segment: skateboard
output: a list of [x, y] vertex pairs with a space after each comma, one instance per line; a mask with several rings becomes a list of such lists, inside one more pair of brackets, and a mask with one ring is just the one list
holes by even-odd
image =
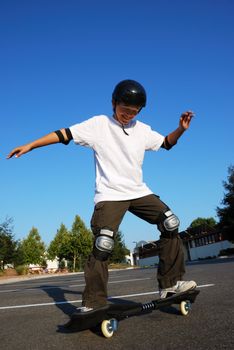
[[162, 308], [174, 305], [179, 305], [180, 311], [182, 315], [188, 315], [191, 309], [191, 304], [194, 303], [196, 298], [200, 291], [196, 289], [170, 296], [163, 299], [158, 299], [145, 303], [139, 303], [129, 302], [118, 304], [109, 304], [103, 307], [84, 313], [73, 313], [68, 323], [64, 326], [73, 331], [81, 331], [99, 327], [104, 337], [109, 338], [117, 331], [119, 321], [126, 319], [133, 316], [138, 316], [150, 313], [155, 310], [164, 309]]

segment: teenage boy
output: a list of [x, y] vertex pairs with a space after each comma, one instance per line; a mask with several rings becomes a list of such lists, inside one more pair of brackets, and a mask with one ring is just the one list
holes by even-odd
[[147, 185], [143, 182], [142, 167], [145, 151], [150, 150], [156, 151], [162, 148], [169, 150], [173, 147], [184, 132], [189, 128], [194, 112], [188, 111], [183, 113], [180, 118], [178, 128], [165, 137], [153, 130], [147, 125], [135, 119], [138, 114], [146, 104], [146, 93], [144, 87], [134, 80], [124, 80], [116, 85], [112, 95], [113, 117], [103, 115], [95, 116], [81, 123], [51, 133], [30, 143], [16, 148], [11, 151], [7, 158], [18, 157], [36, 148], [61, 142], [67, 144], [73, 139], [76, 144], [92, 148], [94, 152], [96, 172], [95, 206], [91, 222], [91, 226], [94, 237], [93, 250], [88, 259], [85, 266], [85, 276], [86, 286], [83, 293], [82, 306], [78, 310], [83, 313], [107, 304], [108, 259], [114, 247], [114, 237], [125, 214], [128, 211], [151, 224], [156, 225], [161, 234], [159, 244], [159, 262], [157, 275], [160, 297], [165, 298], [168, 293], [179, 293], [196, 288], [196, 281], [183, 281], [183, 275], [185, 271], [183, 250], [181, 240], [178, 234], [179, 220], [166, 204], [160, 200], [159, 196], [153, 194]]

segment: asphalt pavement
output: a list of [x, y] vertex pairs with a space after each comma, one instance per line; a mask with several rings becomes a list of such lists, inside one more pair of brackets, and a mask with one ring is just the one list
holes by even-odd
[[[234, 349], [234, 303], [233, 299], [234, 281], [234, 259], [217, 259], [187, 265], [186, 279], [196, 280], [201, 291], [188, 316], [182, 316], [176, 307], [169, 307], [162, 311], [157, 310], [149, 314], [138, 317], [134, 317], [121, 321], [117, 332], [109, 339], [104, 338], [100, 333], [88, 330], [81, 332], [70, 333], [62, 326], [81, 303], [81, 295], [85, 285], [83, 274], [71, 274], [63, 276], [47, 276], [14, 281], [0, 284], [0, 348], [8, 350], [45, 350], [54, 349], [58, 350], [89, 349], [101, 350], [110, 349], [148, 349], [172, 350], [179, 349]], [[136, 302], [147, 302], [158, 297], [156, 278], [157, 268], [110, 271], [108, 290], [111, 302], [117, 302], [129, 300]]]

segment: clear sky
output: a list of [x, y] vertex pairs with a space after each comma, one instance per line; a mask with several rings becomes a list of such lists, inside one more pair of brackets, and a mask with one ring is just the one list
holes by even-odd
[[[1, 128], [0, 151], [0, 223], [8, 216], [14, 218], [14, 232], [17, 239], [27, 236], [32, 226], [37, 227], [42, 238], [48, 245], [62, 222], [70, 229], [76, 214], [80, 215], [88, 227], [93, 209], [94, 179], [94, 166], [92, 150], [71, 144], [66, 146], [60, 144], [38, 149], [18, 159], [5, 160], [11, 149], [40, 137], [50, 132], [82, 121], [94, 115], [103, 114], [112, 115], [111, 96], [114, 87], [120, 80], [128, 78], [137, 80], [143, 84], [148, 94], [148, 104], [137, 117], [164, 135], [176, 129], [181, 112], [191, 108], [196, 114], [190, 128], [171, 151], [147, 152], [144, 164], [144, 179], [148, 186], [166, 202], [181, 220], [181, 230], [186, 229], [196, 217], [216, 217], [216, 208], [222, 200], [224, 191], [222, 181], [226, 180], [228, 166], [234, 163], [234, 149], [233, 145], [234, 127], [233, 105], [234, 95], [234, 26], [233, 22], [234, 4], [233, 0], [147, 0], [143, 1], [79, 0], [0, 0], [0, 112]], [[156, 228], [127, 213], [120, 228], [124, 236], [127, 247], [133, 249], [134, 241], [158, 239], [159, 234]]]

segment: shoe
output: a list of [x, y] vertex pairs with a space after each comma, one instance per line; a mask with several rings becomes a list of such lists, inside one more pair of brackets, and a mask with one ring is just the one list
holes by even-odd
[[160, 298], [165, 298], [169, 296], [171, 295], [169, 294], [176, 294], [188, 291], [196, 288], [197, 286], [196, 282], [194, 281], [177, 281], [176, 285], [173, 286], [169, 288], [159, 290], [159, 294]]
[[84, 313], [89, 312], [93, 310], [93, 308], [88, 307], [84, 306], [80, 306], [82, 307], [79, 307], [76, 309], [77, 313]]

